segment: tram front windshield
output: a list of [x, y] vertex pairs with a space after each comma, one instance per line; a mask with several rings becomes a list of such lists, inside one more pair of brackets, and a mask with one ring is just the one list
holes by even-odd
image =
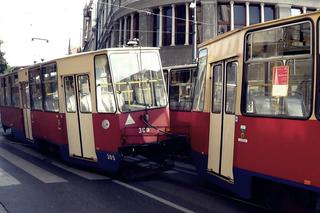
[[114, 53], [109, 56], [111, 70], [114, 79], [115, 91], [118, 101], [119, 109], [123, 112], [143, 110], [147, 108], [157, 108], [167, 106], [167, 98], [163, 79], [163, 75], [160, 64], [160, 61], [157, 53], [153, 52], [127, 52], [125, 53]]

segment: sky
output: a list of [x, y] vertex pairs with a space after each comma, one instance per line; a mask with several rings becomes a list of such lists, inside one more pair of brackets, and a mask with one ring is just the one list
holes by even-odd
[[[0, 0], [1, 9], [0, 16], [0, 39], [4, 42], [1, 47], [1, 51], [5, 52], [5, 58], [10, 66], [20, 66], [33, 64], [35, 61], [39, 62], [42, 58], [46, 61], [66, 55], [68, 50], [69, 39], [70, 37], [72, 46], [80, 46], [80, 38], [83, 21], [83, 9], [88, 0], [17, 0]], [[48, 39], [49, 43], [39, 40], [30, 40], [33, 38], [39, 38]]]

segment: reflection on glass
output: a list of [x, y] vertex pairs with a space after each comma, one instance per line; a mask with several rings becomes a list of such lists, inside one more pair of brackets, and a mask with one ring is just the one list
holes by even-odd
[[76, 112], [77, 107], [75, 89], [74, 80], [73, 76], [69, 76], [64, 78], [65, 97], [66, 105], [67, 112], [71, 113], [72, 112]]
[[90, 89], [89, 77], [87, 75], [77, 76], [78, 80], [78, 90], [79, 98], [80, 112], [87, 113], [92, 112], [91, 96]]
[[116, 87], [116, 91], [119, 107], [121, 111], [131, 111], [142, 110], [146, 108], [153, 108], [165, 106], [167, 102], [166, 98], [165, 85], [159, 59], [158, 54], [150, 52], [151, 53], [141, 52], [143, 53], [135, 52], [128, 53], [110, 54], [110, 60], [111, 70], [114, 77]]
[[111, 76], [107, 59], [107, 55], [103, 55], [99, 56], [96, 56], [95, 59], [96, 84], [96, 86], [97, 106], [98, 112], [112, 113], [116, 111], [113, 88], [111, 78]]
[[226, 79], [227, 83], [226, 98], [226, 103], [225, 107], [226, 113], [234, 114], [235, 112], [236, 93], [237, 79], [237, 63], [235, 62], [231, 62], [227, 64], [226, 69]]
[[198, 111], [202, 111], [204, 108], [204, 104], [205, 84], [205, 80], [207, 64], [207, 49], [201, 49], [199, 53], [198, 72], [197, 79], [195, 87], [194, 96], [193, 106], [193, 110]]
[[222, 64], [215, 66], [213, 70], [213, 106], [212, 111], [215, 113], [219, 113], [221, 112], [222, 100], [223, 89], [222, 85], [223, 81], [222, 76]]

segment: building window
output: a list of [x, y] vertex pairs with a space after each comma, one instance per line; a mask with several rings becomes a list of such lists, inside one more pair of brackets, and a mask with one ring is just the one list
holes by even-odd
[[235, 4], [234, 7], [234, 29], [241, 28], [245, 26], [246, 26], [246, 9], [244, 4]]
[[125, 18], [121, 19], [121, 26], [120, 24], [121, 28], [119, 33], [121, 34], [120, 39], [120, 45], [123, 45], [124, 43], [124, 19]]
[[299, 15], [303, 13], [302, 8], [296, 7], [292, 7], [291, 10], [291, 16], [294, 16]]
[[218, 3], [218, 10], [217, 8], [218, 14], [218, 33], [220, 34], [224, 33], [228, 31], [230, 31], [231, 27], [230, 22], [231, 11], [230, 13], [230, 4], [222, 4]]
[[267, 21], [274, 20], [275, 18], [275, 11], [274, 6], [265, 6], [264, 9], [264, 17], [265, 21]]
[[176, 6], [176, 15], [175, 19], [176, 25], [176, 30], [175, 43], [178, 45], [183, 45], [185, 42], [185, 33], [186, 23], [185, 19], [186, 15], [186, 6], [184, 5], [180, 5]]
[[315, 8], [307, 8], [307, 13], [309, 13], [317, 11]]
[[171, 45], [171, 41], [172, 27], [172, 8], [171, 6], [169, 7], [164, 7], [163, 10], [163, 45], [166, 46]]
[[260, 11], [260, 5], [250, 5], [249, 9], [250, 19], [250, 25], [259, 23], [261, 22]]
[[134, 14], [133, 30], [133, 38], [139, 38], [139, 14], [137, 13]]
[[159, 15], [160, 11], [157, 7], [157, 9], [154, 9], [153, 12], [154, 16], [153, 17], [153, 46], [157, 47], [158, 45], [159, 47], [159, 37], [160, 23], [160, 19]]
[[131, 16], [127, 16], [127, 20], [126, 31], [126, 41], [124, 41], [126, 46], [127, 43], [130, 39], [131, 25]]

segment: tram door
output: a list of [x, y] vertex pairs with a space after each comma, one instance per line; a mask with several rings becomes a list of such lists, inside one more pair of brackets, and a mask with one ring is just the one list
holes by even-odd
[[64, 84], [65, 101], [66, 113], [66, 117], [68, 137], [69, 153], [70, 157], [77, 157], [86, 159], [91, 160], [97, 160], [94, 141], [92, 119], [92, 105], [91, 100], [90, 81], [89, 76], [84, 74], [84, 75], [63, 76]]
[[24, 123], [25, 137], [30, 140], [33, 140], [32, 133], [31, 118], [30, 103], [29, 84], [27, 81], [23, 81], [25, 82], [20, 82], [21, 96], [22, 103], [22, 107]]
[[237, 71], [238, 63], [235, 61], [223, 61], [212, 65], [212, 107], [210, 115], [210, 133], [209, 140], [208, 163], [208, 171], [216, 175], [220, 176], [227, 181], [233, 182], [233, 166], [234, 144], [235, 116], [236, 93], [237, 89]]

